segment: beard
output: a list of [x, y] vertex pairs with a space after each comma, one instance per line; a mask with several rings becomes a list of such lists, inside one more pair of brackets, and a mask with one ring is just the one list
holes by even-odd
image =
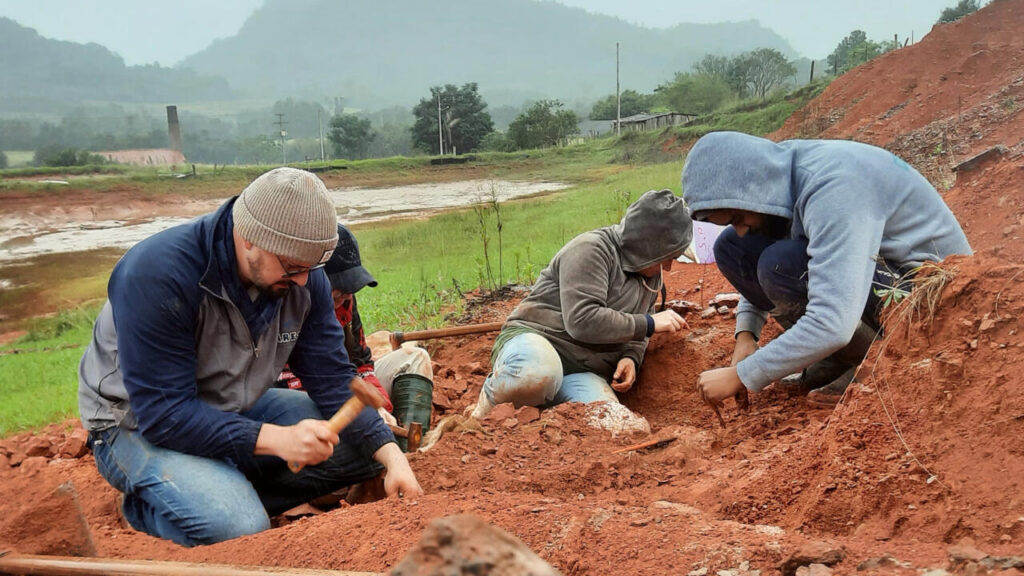
[[247, 260], [252, 277], [251, 281], [253, 287], [263, 296], [275, 299], [279, 299], [286, 295], [292, 286], [296, 285], [295, 281], [285, 278], [268, 276], [262, 261], [258, 258], [252, 257]]
[[282, 280], [273, 284], [266, 286], [254, 284], [259, 292], [263, 295], [271, 298], [278, 299], [284, 297], [295, 283], [289, 280]]

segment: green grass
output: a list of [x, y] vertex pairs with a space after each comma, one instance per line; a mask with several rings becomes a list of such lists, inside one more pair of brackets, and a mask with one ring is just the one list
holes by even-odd
[[828, 79], [809, 84], [789, 93], [776, 93], [763, 100], [757, 99], [748, 100], [699, 118], [692, 124], [679, 128], [674, 131], [677, 136], [685, 139], [698, 138], [708, 132], [730, 130], [756, 135], [764, 135], [779, 129], [792, 114], [822, 92], [828, 85]]
[[5, 150], [4, 153], [7, 156], [9, 168], [18, 168], [30, 164], [34, 158], [34, 151], [28, 150]]
[[443, 323], [445, 313], [455, 310], [460, 300], [459, 291], [510, 283], [531, 284], [556, 251], [573, 237], [584, 231], [617, 222], [630, 202], [649, 189], [673, 188], [677, 191], [681, 162], [635, 168], [614, 174], [597, 184], [587, 184], [543, 198], [500, 203], [499, 209], [503, 226], [499, 254], [496, 216], [492, 208], [483, 212], [489, 250], [485, 260], [479, 214], [473, 208], [446, 213], [426, 221], [376, 223], [355, 228], [364, 264], [380, 282], [378, 287], [365, 289], [360, 295], [360, 308], [367, 330], [387, 329], [391, 330], [432, 327]]
[[91, 335], [93, 317], [98, 313], [98, 307], [88, 309], [65, 311], [54, 317], [37, 321], [27, 335], [13, 345], [0, 346], [0, 438], [27, 429], [39, 428], [53, 422], [75, 417], [77, 413], [77, 364]]

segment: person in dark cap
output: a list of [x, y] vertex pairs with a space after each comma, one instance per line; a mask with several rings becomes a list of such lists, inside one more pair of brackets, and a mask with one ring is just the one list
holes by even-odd
[[620, 223], [583, 233], [564, 246], [541, 273], [529, 296], [518, 305], [506, 322], [492, 349], [492, 370], [485, 382], [471, 416], [482, 419], [495, 405], [508, 402], [521, 406], [547, 407], [566, 402], [605, 402], [607, 410], [623, 421], [638, 418], [619, 403], [615, 393], [628, 391], [635, 383], [650, 336], [657, 332], [675, 332], [686, 326], [684, 319], [671, 309], [654, 313], [656, 301], [664, 286], [662, 275], [688, 248], [692, 238], [692, 222], [681, 199], [668, 190], [647, 192], [631, 205]]
[[[417, 375], [432, 381], [433, 377], [431, 358], [425, 349], [407, 344], [382, 356], [375, 361], [371, 348], [367, 345], [356, 299], [356, 293], [366, 286], [375, 287], [379, 284], [362, 264], [357, 240], [350, 230], [343, 225], [337, 224], [338, 241], [333, 254], [324, 267], [330, 284], [335, 314], [344, 331], [345, 346], [350, 359], [363, 379], [377, 387], [389, 401], [378, 411], [388, 424], [397, 424], [391, 413], [393, 407], [390, 401], [394, 383], [412, 375]], [[302, 389], [302, 381], [286, 368], [280, 376], [279, 385], [294, 389]]]
[[[214, 212], [156, 234], [132, 247], [115, 266], [108, 284], [108, 298], [96, 321], [92, 339], [79, 364], [79, 409], [100, 474], [124, 495], [120, 506], [125, 518], [135, 529], [188, 546], [214, 543], [270, 528], [270, 517], [322, 495], [376, 477], [384, 468], [387, 493], [418, 496], [423, 492], [389, 428], [372, 409], [366, 409], [338, 435], [325, 422], [352, 396], [349, 383], [359, 377], [345, 350], [342, 329], [334, 316], [327, 274], [321, 269], [331, 257], [338, 239], [335, 206], [323, 182], [313, 174], [292, 168], [279, 168], [263, 174]], [[273, 384], [287, 361], [304, 383], [305, 392], [276, 388]], [[305, 467], [296, 474], [289, 469], [289, 463]]]

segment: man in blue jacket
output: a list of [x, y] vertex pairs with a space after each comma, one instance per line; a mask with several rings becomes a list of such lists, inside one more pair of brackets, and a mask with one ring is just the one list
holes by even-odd
[[[908, 278], [923, 261], [940, 261], [951, 254], [972, 254], [965, 234], [937, 191], [913, 168], [886, 150], [857, 142], [828, 140], [793, 140], [780, 143], [736, 132], [717, 132], [702, 137], [689, 152], [682, 174], [684, 198], [694, 219], [726, 226], [713, 248], [720, 271], [743, 296], [736, 315], [736, 345], [730, 366], [701, 373], [698, 386], [703, 397], [716, 404], [746, 388], [756, 392], [782, 377], [803, 370], [799, 378], [789, 383], [792, 391], [809, 394], [816, 403], [835, 404], [839, 400], [880, 329], [879, 315], [886, 290], [908, 290]], [[787, 330], [760, 350], [757, 341], [769, 313]]]
[[[358, 376], [346, 353], [342, 329], [335, 317], [327, 278], [320, 268], [329, 259], [337, 241], [335, 206], [323, 183], [313, 173], [281, 167], [264, 174], [215, 212], [151, 236], [130, 249], [114, 268], [108, 286], [108, 300], [97, 318], [92, 340], [79, 366], [79, 408], [100, 473], [124, 495], [122, 509], [128, 522], [138, 530], [188, 546], [213, 543], [268, 529], [269, 517], [338, 488], [372, 478], [384, 468], [387, 493], [417, 496], [423, 492], [389, 429], [373, 409], [366, 409], [338, 436], [325, 422], [351, 395], [349, 383]], [[272, 387], [286, 361], [305, 384], [305, 392]], [[288, 462], [306, 466], [294, 475]]]

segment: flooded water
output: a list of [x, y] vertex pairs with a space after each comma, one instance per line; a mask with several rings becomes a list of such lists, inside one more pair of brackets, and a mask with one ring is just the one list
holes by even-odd
[[[142, 213], [133, 216], [131, 220], [97, 219], [102, 210], [81, 213], [62, 213], [48, 217], [37, 214], [7, 214], [0, 216], [0, 262], [23, 259], [42, 254], [91, 250], [101, 248], [127, 248], [156, 232], [186, 221], [188, 217], [149, 216]], [[331, 190], [342, 223], [358, 223], [400, 217], [412, 217], [487, 201], [495, 198], [500, 201], [547, 193], [568, 188], [568, 184], [480, 180], [414, 185], [390, 188], [344, 188]], [[198, 203], [201, 210], [212, 211], [227, 198]]]

